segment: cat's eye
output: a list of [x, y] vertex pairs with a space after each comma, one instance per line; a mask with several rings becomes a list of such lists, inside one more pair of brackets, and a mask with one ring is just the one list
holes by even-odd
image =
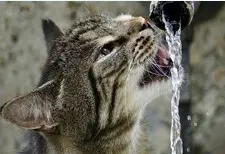
[[119, 37], [115, 40], [107, 43], [101, 48], [100, 56], [104, 56], [107, 55], [112, 52], [115, 47], [120, 46], [124, 43], [126, 42], [127, 38], [125, 37], [121, 36]]
[[110, 53], [113, 49], [115, 45], [114, 42], [110, 42], [106, 44], [102, 47], [101, 52], [101, 54], [106, 55]]
[[110, 53], [112, 51], [108, 50], [110, 49], [104, 48], [101, 50], [101, 54], [106, 55]]

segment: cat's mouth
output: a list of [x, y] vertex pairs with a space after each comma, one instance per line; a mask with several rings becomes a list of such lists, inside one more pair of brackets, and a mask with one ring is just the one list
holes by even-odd
[[171, 76], [170, 71], [171, 68], [173, 64], [171, 59], [168, 54], [163, 48], [159, 47], [156, 55], [155, 60], [156, 64], [151, 65], [151, 67], [150, 67], [152, 71], [159, 75], [160, 75], [164, 76], [169, 77]]
[[155, 56], [151, 63], [147, 65], [147, 68], [146, 68], [142, 78], [139, 84], [141, 85], [139, 86], [144, 86], [148, 84], [156, 81], [160, 81], [164, 79], [165, 80], [170, 78], [171, 76], [170, 68], [171, 69], [173, 65], [173, 64], [171, 59], [168, 54], [163, 48], [159, 47]]

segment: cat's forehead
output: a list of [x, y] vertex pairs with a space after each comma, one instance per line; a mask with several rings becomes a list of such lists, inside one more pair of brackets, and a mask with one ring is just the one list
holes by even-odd
[[72, 34], [80, 33], [79, 34], [79, 39], [84, 40], [94, 40], [99, 38], [108, 36], [112, 36], [115, 34], [121, 33], [117, 30], [122, 29], [121, 27], [125, 25], [122, 24], [125, 23], [127, 21], [134, 19], [134, 17], [126, 14], [127, 15], [120, 15], [114, 18], [113, 18], [102, 16], [89, 17], [87, 20], [82, 21], [74, 26], [73, 27]]
[[131, 20], [133, 17], [134, 19], [134, 17], [128, 14], [124, 14], [117, 16], [115, 19], [115, 21], [124, 21]]

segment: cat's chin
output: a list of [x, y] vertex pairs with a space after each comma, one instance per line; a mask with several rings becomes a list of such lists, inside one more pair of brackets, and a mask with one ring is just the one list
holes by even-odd
[[156, 55], [154, 58], [154, 59], [155, 60], [148, 64], [144, 71], [143, 75], [139, 83], [140, 87], [144, 87], [150, 84], [157, 82], [164, 81], [168, 80], [171, 76], [171, 74], [170, 69], [171, 69], [173, 64], [172, 61], [166, 51], [159, 47]]

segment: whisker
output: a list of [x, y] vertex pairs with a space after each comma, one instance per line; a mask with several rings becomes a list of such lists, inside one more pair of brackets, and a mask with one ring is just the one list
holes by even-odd
[[[158, 74], [150, 71], [150, 70], [145, 68], [146, 71], [154, 75], [161, 76], [166, 76], [167, 78], [171, 78], [169, 76], [165, 74], [160, 66], [162, 65], [158, 65], [155, 61], [155, 59], [151, 58], [146, 60], [148, 61], [148, 66], [150, 64], [151, 66], [151, 64], [158, 68], [158, 72], [159, 71], [163, 74]], [[154, 67], [152, 68], [156, 71], [157, 71]]]
[[[152, 74], [153, 73], [149, 71], [147, 67], [146, 69], [147, 66], [144, 65], [144, 69], [148, 74], [148, 75], [150, 74], [155, 75], [153, 74]], [[154, 79], [150, 76], [149, 76], [152, 81]], [[138, 62], [138, 66], [142, 66], [139, 64]], [[144, 81], [140, 82], [143, 83], [144, 83]]]
[[171, 78], [167, 75], [166, 75], [162, 69], [163, 68], [160, 68], [156, 63], [155, 64], [153, 60], [152, 64], [156, 67], [157, 67], [160, 72], [165, 76], [168, 78]]
[[[165, 75], [158, 74], [151, 71], [147, 68], [144, 66], [144, 69], [147, 73], [158, 76], [163, 76]], [[141, 68], [141, 64], [137, 63], [139, 67], [140, 66]]]
[[152, 62], [153, 65], [158, 68], [159, 71], [164, 75], [169, 78], [164, 72], [161, 67], [159, 67], [156, 63]]
[[156, 37], [162, 34], [165, 34], [167, 32], [161, 31], [155, 35], [153, 36]]

